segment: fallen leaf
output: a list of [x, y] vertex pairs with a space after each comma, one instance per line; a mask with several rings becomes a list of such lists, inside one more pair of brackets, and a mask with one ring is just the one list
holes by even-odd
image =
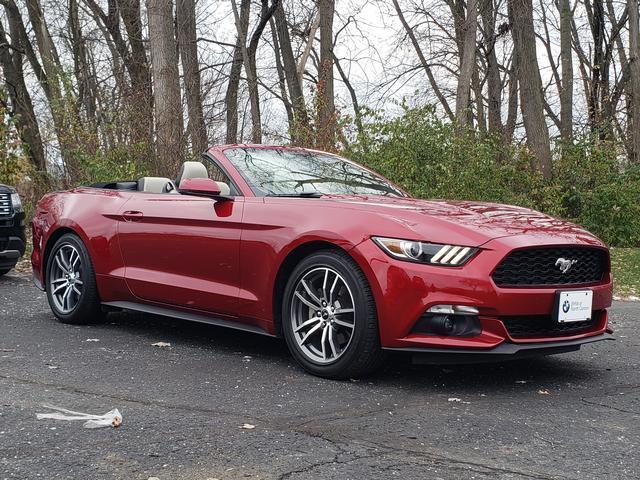
[[540, 389], [542, 390], [538, 390], [537, 393], [543, 395], [550, 395], [550, 392], [549, 391], [545, 389]]
[[99, 342], [99, 339], [95, 338], [89, 338], [85, 340], [87, 341], [85, 342]]
[[247, 423], [245, 423], [239, 428], [245, 429], [252, 430], [250, 429], [255, 429], [255, 425]]
[[172, 345], [168, 342], [155, 342], [157, 343], [153, 343], [152, 346], [164, 348], [162, 347], [169, 347]]
[[463, 401], [459, 398], [454, 397], [450, 397], [449, 399], [448, 397], [448, 402], [460, 402]]

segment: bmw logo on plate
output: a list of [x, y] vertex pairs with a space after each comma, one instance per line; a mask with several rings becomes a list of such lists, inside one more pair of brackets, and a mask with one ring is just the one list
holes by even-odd
[[568, 313], [570, 309], [570, 302], [567, 300], [565, 300], [562, 306], [562, 309], [564, 313]]

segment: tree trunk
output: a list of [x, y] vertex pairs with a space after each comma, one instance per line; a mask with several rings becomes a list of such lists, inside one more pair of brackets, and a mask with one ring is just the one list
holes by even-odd
[[477, 5], [477, 0], [468, 0], [466, 19], [463, 24], [463, 40], [462, 44], [463, 48], [460, 60], [460, 70], [458, 79], [456, 99], [456, 118], [458, 134], [462, 134], [469, 127], [471, 115], [470, 94], [472, 79], [476, 58], [475, 54], [476, 48], [477, 18], [478, 14]]
[[569, 142], [573, 134], [573, 76], [572, 43], [571, 22], [572, 12], [569, 0], [559, 0], [560, 20], [560, 48], [562, 77], [560, 95], [560, 107], [561, 135], [562, 141]]
[[26, 146], [28, 155], [32, 165], [39, 171], [46, 171], [46, 161], [38, 123], [31, 97], [24, 78], [22, 48], [19, 36], [10, 31], [13, 42], [9, 44], [2, 24], [0, 21], [0, 61], [3, 70], [5, 83], [12, 109], [12, 116], [21, 139]]
[[309, 120], [306, 107], [303, 90], [299, 81], [298, 74], [286, 17], [282, 2], [280, 2], [274, 14], [278, 37], [281, 53], [284, 73], [294, 114], [294, 123], [291, 129], [292, 143], [298, 145], [306, 145], [308, 142], [309, 130]]
[[536, 40], [533, 21], [533, 13], [532, 0], [508, 0], [509, 14], [514, 44], [514, 52], [516, 59], [516, 74], [519, 85], [521, 109], [528, 143], [535, 157], [535, 168], [539, 170], [546, 179], [552, 178], [552, 161], [549, 140], [549, 133], [544, 114], [544, 103], [542, 85], [536, 51]]
[[485, 42], [486, 77], [488, 97], [488, 129], [490, 135], [503, 136], [502, 112], [501, 110], [502, 104], [502, 88], [498, 63], [495, 48], [495, 12], [493, 4], [493, 0], [483, 0], [480, 11], [482, 20]]
[[91, 131], [96, 137], [93, 141], [93, 152], [98, 148], [98, 139], [97, 120], [96, 116], [97, 110], [96, 100], [97, 86], [95, 77], [92, 74], [92, 70], [88, 62], [88, 56], [86, 46], [86, 42], [82, 32], [78, 11], [78, 5], [77, 0], [69, 0], [69, 29], [71, 34], [74, 65], [74, 72], [78, 87], [78, 108], [83, 108], [86, 120]]
[[147, 10], [149, 29], [149, 40], [153, 73], [153, 85], [154, 105], [156, 124], [156, 147], [157, 161], [155, 170], [158, 175], [167, 176], [177, 171], [183, 155], [183, 126], [176, 39], [174, 34], [173, 9], [172, 0], [147, 0]]
[[202, 154], [207, 148], [207, 134], [204, 121], [201, 88], [201, 82], [198, 59], [195, 8], [195, 0], [177, 0], [177, 31], [180, 54], [182, 65], [189, 120], [187, 129], [190, 137], [193, 157]]
[[238, 94], [243, 62], [243, 48], [242, 39], [247, 37], [251, 0], [241, 0], [239, 20], [240, 26], [240, 31], [237, 36], [236, 44], [234, 49], [232, 63], [225, 98], [226, 122], [226, 144], [237, 144], [238, 126]]
[[140, 0], [118, 0], [119, 12], [125, 27], [131, 50], [130, 59], [125, 59], [127, 69], [131, 78], [131, 98], [130, 103], [132, 111], [130, 115], [132, 126], [132, 140], [136, 143], [146, 145], [149, 152], [153, 143], [153, 117], [154, 97], [152, 91], [150, 66], [145, 49], [145, 43], [143, 39]]
[[278, 77], [278, 84], [282, 101], [286, 112], [288, 124], [288, 130], [289, 132], [293, 131], [294, 123], [294, 117], [293, 108], [288, 96], [284, 68], [282, 62], [280, 45], [278, 39], [276, 26], [272, 17], [269, 22], [271, 32], [276, 69]]
[[631, 146], [631, 161], [637, 164], [640, 163], [640, 43], [639, 20], [639, 7], [638, 0], [628, 0], [629, 28], [630, 37], [628, 58], [630, 69], [629, 88], [628, 90], [631, 94], [630, 108], [631, 108], [630, 122]]
[[333, 49], [333, 23], [335, 4], [335, 0], [319, 0], [318, 7], [320, 37], [320, 61], [318, 79], [318, 148], [332, 152], [335, 148], [336, 116], [334, 98]]
[[[245, 51], [245, 70], [247, 74], [247, 80], [250, 100], [252, 123], [252, 141], [257, 144], [262, 143], [262, 128], [258, 82], [256, 57], [258, 45], [263, 32], [267, 24], [272, 17], [278, 5], [280, 0], [273, 0], [270, 7], [267, 0], [261, 0], [261, 10], [259, 19], [252, 35], [248, 46]], [[232, 0], [234, 3], [235, 10], [235, 0]]]
[[589, 16], [593, 40], [593, 64], [591, 70], [591, 82], [589, 108], [589, 120], [592, 132], [602, 136], [602, 107], [601, 103], [603, 83], [602, 74], [602, 70], [604, 55], [603, 45], [605, 40], [605, 33], [604, 10], [602, 0], [593, 0], [592, 10]]

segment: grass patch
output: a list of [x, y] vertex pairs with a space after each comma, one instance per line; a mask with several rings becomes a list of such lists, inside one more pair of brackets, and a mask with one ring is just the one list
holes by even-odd
[[611, 248], [611, 256], [612, 270], [614, 281], [614, 293], [616, 296], [625, 297], [633, 296], [640, 297], [640, 248]]

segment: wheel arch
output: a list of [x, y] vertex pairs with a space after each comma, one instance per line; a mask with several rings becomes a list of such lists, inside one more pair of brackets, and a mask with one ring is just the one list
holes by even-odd
[[[351, 254], [350, 251], [338, 244], [323, 240], [311, 240], [297, 246], [288, 253], [281, 263], [275, 278], [272, 296], [273, 323], [276, 336], [282, 337], [282, 299], [288, 278], [300, 261], [312, 254], [319, 251], [328, 250], [332, 250], [347, 254], [363, 271], [373, 291], [374, 289], [371, 280], [366, 268], [362, 266], [360, 260]], [[374, 290], [374, 301], [376, 305], [376, 311], [378, 311], [377, 300]]]
[[76, 231], [71, 228], [66, 226], [62, 226], [54, 230], [48, 237], [46, 241], [42, 259], [42, 269], [43, 285], [46, 292], [46, 282], [47, 268], [49, 257], [54, 246], [59, 239], [66, 234], [73, 234], [82, 240], [82, 237]]

